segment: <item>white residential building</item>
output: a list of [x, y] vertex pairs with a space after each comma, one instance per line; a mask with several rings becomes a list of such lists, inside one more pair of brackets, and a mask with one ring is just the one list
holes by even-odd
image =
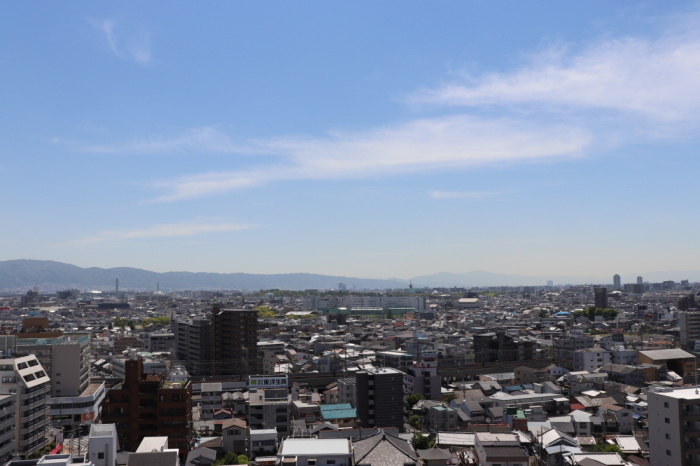
[[648, 411], [650, 463], [655, 466], [682, 466], [700, 464], [700, 399], [700, 393], [696, 387], [675, 389], [665, 388], [656, 388], [648, 391]]
[[15, 436], [14, 441], [14, 452], [23, 455], [28, 455], [45, 447], [48, 442], [46, 435], [49, 420], [47, 402], [51, 388], [51, 380], [35, 355], [12, 358], [0, 358], [0, 394], [16, 394], [14, 425]]
[[573, 354], [573, 363], [574, 371], [584, 371], [593, 372], [601, 367], [605, 364], [609, 364], [611, 361], [611, 356], [609, 351], [599, 347], [595, 347], [593, 348], [587, 348], [575, 351]]

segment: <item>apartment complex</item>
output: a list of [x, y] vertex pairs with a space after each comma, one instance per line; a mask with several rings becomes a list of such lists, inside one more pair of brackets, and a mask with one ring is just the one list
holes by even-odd
[[[14, 446], [13, 450], [16, 454], [27, 456], [47, 446], [46, 432], [49, 419], [47, 415], [47, 401], [51, 387], [48, 375], [35, 355], [19, 357], [7, 357], [0, 359], [0, 394], [16, 395], [16, 400], [14, 404]], [[11, 421], [4, 414], [5, 421], [0, 421], [0, 431], [5, 430], [4, 434], [6, 434]], [[0, 403], [7, 406], [7, 400], [3, 398]], [[2, 442], [3, 433], [0, 433], [0, 442]]]
[[371, 368], [356, 373], [357, 414], [361, 422], [362, 427], [396, 427], [403, 430], [404, 414], [404, 373], [397, 369], [391, 368]]
[[685, 348], [693, 349], [696, 341], [700, 340], [700, 311], [685, 311], [683, 312], [679, 312], [678, 317], [679, 317], [680, 337], [681, 345]]
[[191, 320], [173, 322], [172, 328], [176, 341], [176, 350], [177, 358], [184, 364], [190, 375], [196, 376], [209, 375], [211, 371], [211, 323], [209, 318], [202, 316], [198, 316]]
[[108, 393], [103, 404], [102, 419], [105, 424], [112, 423], [116, 424], [120, 446], [124, 449], [134, 451], [145, 436], [168, 436], [170, 448], [178, 448], [183, 459], [193, 447], [192, 428], [192, 405], [191, 386], [190, 382], [165, 383], [163, 375], [146, 375], [143, 371], [143, 360], [138, 359], [127, 361], [125, 378], [122, 384], [111, 389]]
[[648, 395], [649, 445], [651, 456], [651, 464], [658, 466], [686, 466], [700, 464], [700, 393], [696, 387], [675, 389], [663, 388], [656, 388], [649, 391]]
[[17, 338], [17, 354], [35, 354], [51, 380], [51, 397], [76, 397], [82, 394], [89, 386], [90, 368], [89, 353], [90, 335], [70, 334], [64, 334], [55, 338]]
[[252, 374], [260, 374], [262, 370], [262, 361], [258, 353], [257, 343], [258, 331], [258, 312], [250, 309], [224, 309], [219, 305], [213, 305], [211, 318], [212, 336], [212, 375], [233, 375], [246, 376]]
[[509, 335], [504, 331], [499, 330], [495, 332], [491, 332], [474, 335], [474, 354], [476, 363], [487, 363], [526, 360], [530, 360], [534, 359], [535, 353], [535, 344], [533, 341], [519, 338]]

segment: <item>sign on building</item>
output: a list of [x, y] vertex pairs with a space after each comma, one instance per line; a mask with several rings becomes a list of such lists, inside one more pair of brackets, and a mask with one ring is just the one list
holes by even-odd
[[248, 384], [249, 388], [288, 388], [288, 380], [286, 376], [250, 376]]

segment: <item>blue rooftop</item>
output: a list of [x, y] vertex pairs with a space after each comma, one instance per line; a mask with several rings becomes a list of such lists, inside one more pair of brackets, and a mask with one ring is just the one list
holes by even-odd
[[356, 418], [357, 414], [356, 409], [351, 407], [350, 403], [342, 403], [338, 404], [324, 404], [320, 405], [322, 419], [339, 419]]

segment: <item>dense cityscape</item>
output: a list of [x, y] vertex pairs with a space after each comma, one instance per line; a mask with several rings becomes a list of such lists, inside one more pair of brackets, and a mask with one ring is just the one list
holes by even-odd
[[26, 2], [0, 2], [0, 466], [700, 466], [700, 214], [700, 0], [532, 1], [512, 0], [192, 1], [151, 0]]
[[349, 291], [343, 282], [331, 290], [133, 292], [116, 288], [111, 292], [70, 289], [47, 294], [37, 290], [0, 297], [2, 361], [0, 455], [16, 466], [51, 460], [105, 466], [159, 462], [175, 465], [243, 464], [270, 465], [432, 464], [591, 465], [695, 464], [700, 456], [693, 434], [700, 419], [696, 356], [700, 351], [700, 310], [695, 300], [699, 285], [688, 281], [622, 284], [617, 274], [609, 285], [466, 288], [419, 288]]

